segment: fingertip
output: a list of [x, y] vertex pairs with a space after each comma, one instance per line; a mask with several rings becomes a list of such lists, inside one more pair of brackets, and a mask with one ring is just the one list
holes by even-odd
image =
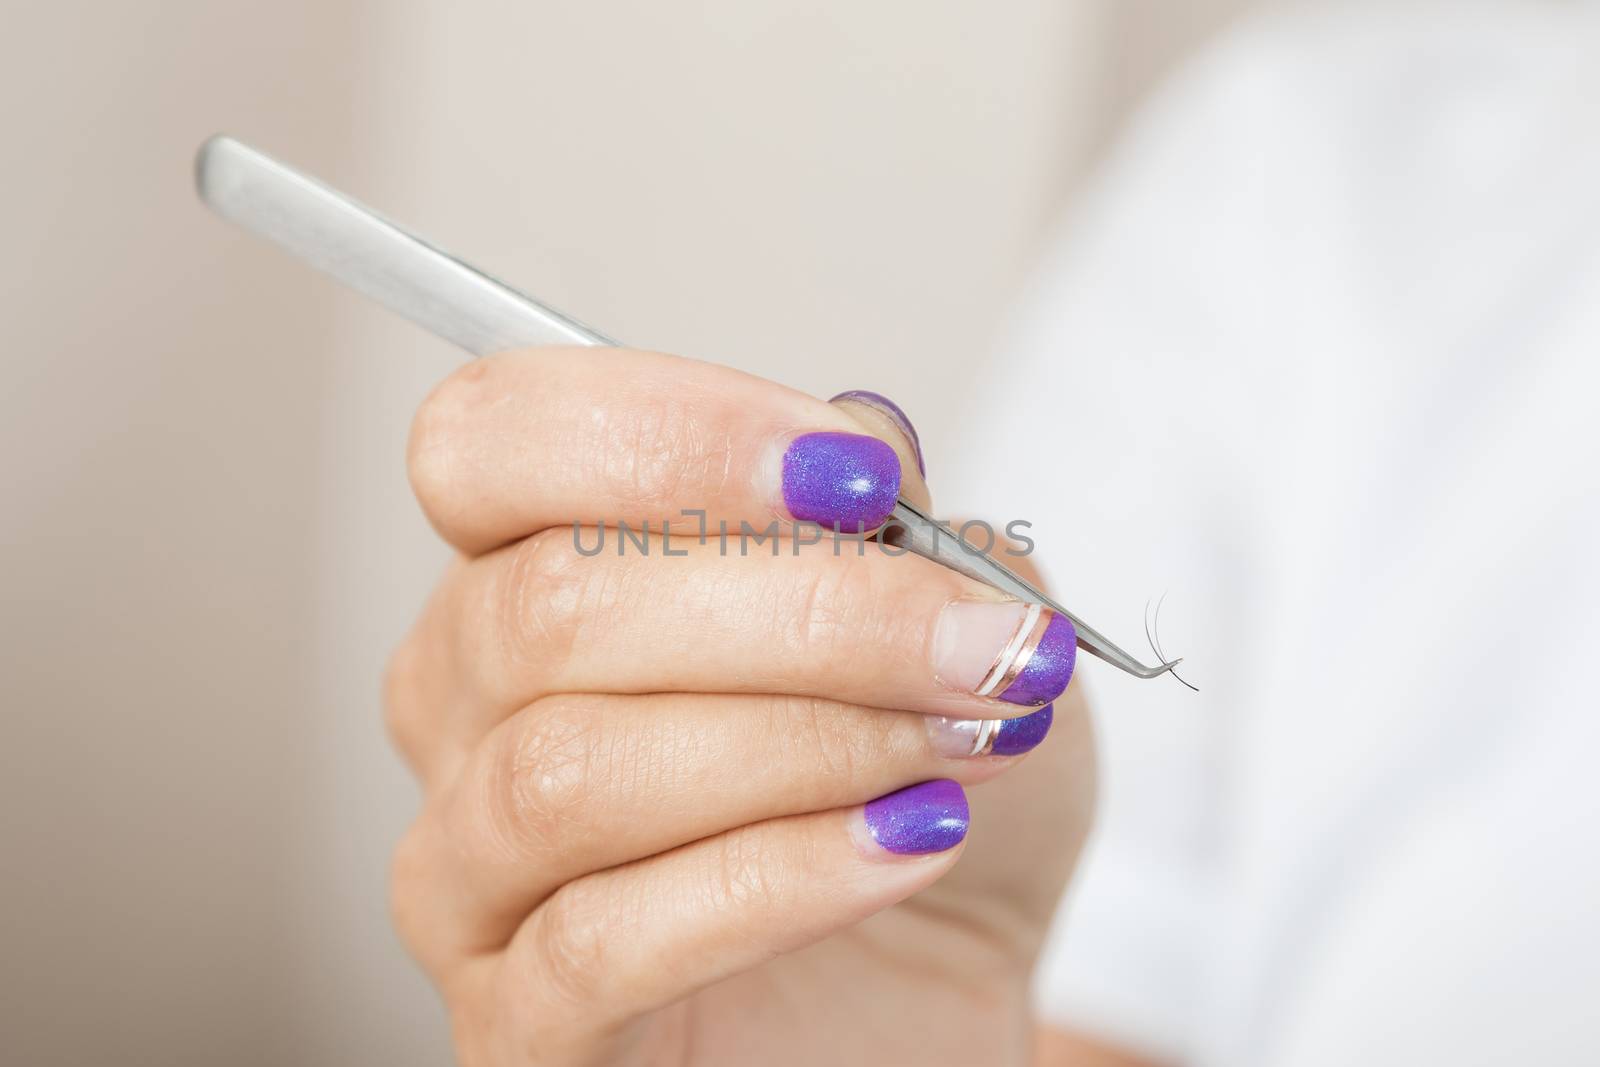
[[915, 784], [880, 797], [862, 806], [858, 822], [865, 835], [857, 835], [867, 854], [877, 859], [950, 853], [964, 842], [970, 825], [970, 810], [963, 787], [952, 779], [936, 779]]
[[905, 411], [891, 399], [878, 393], [866, 390], [850, 390], [837, 395], [829, 401], [833, 404], [865, 407], [888, 419], [905, 439], [919, 474], [926, 478], [926, 466], [918, 432]]
[[900, 496], [904, 464], [892, 446], [875, 435], [825, 431], [804, 433], [792, 439], [783, 453], [781, 464], [781, 491], [784, 507], [792, 519], [848, 531], [877, 529], [887, 520]]
[[1053, 723], [1053, 703], [1042, 708], [1009, 718], [965, 719], [933, 715], [924, 716], [926, 732], [931, 750], [942, 758], [968, 760], [991, 756], [1012, 757], [1025, 754], [1043, 742]]
[[919, 506], [928, 507], [931, 502], [926, 479], [926, 465], [919, 434], [905, 411], [896, 403], [883, 395], [865, 390], [851, 390], [834, 396], [829, 402], [846, 413], [857, 422], [891, 445], [900, 457], [904, 473], [901, 494]]

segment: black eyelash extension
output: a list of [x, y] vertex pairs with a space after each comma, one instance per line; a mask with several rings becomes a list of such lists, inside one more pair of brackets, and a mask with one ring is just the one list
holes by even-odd
[[[1151, 602], [1147, 600], [1144, 619], [1146, 636], [1152, 650], [1159, 658], [1159, 662], [1164, 663], [1169, 661], [1159, 645], [1159, 614], [1166, 595], [1165, 591], [1155, 603], [1154, 618], [1153, 623], [1151, 616]], [[1169, 669], [1169, 674], [1192, 691], [1199, 692], [1198, 687], [1190, 683], [1177, 674], [1175, 669]]]

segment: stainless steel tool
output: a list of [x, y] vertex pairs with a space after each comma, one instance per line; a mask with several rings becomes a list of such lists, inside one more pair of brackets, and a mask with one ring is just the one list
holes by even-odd
[[[198, 195], [219, 215], [277, 244], [331, 276], [475, 356], [543, 344], [618, 346], [616, 341], [548, 307], [445, 252], [347, 196], [230, 137], [216, 136], [203, 143], [195, 160]], [[1074, 623], [1079, 648], [1138, 678], [1152, 678], [1172, 670], [1181, 660], [1146, 666], [988, 554], [964, 543], [957, 533], [902, 499], [895, 508], [884, 536], [887, 541], [1024, 600], [1049, 607]]]

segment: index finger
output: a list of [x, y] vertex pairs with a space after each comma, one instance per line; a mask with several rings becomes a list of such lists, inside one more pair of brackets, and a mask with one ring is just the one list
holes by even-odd
[[920, 474], [903, 477], [901, 453], [911, 454], [892, 426], [870, 427], [837, 406], [727, 367], [656, 353], [622, 349], [542, 348], [489, 357], [466, 365], [436, 388], [417, 413], [409, 446], [409, 474], [420, 503], [442, 537], [472, 556], [555, 526], [679, 523], [694, 515], [714, 529], [718, 524], [811, 522], [846, 532], [871, 531], [884, 523], [902, 490], [926, 500]]

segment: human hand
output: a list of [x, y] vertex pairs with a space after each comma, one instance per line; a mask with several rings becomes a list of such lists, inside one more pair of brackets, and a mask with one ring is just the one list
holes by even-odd
[[[424, 787], [424, 809], [396, 853], [392, 904], [399, 930], [450, 1006], [459, 1058], [468, 1065], [1026, 1063], [1031, 1026], [1025, 988], [1033, 957], [1089, 821], [1094, 770], [1080, 686], [1060, 696], [1073, 667], [1070, 624], [1047, 613], [1033, 624], [1028, 666], [993, 686], [1005, 699], [976, 696], [1027, 619], [1026, 606], [931, 562], [849, 542], [800, 545], [793, 519], [877, 527], [899, 494], [928, 503], [909, 428], [863, 397], [829, 404], [724, 368], [640, 351], [543, 349], [477, 361], [453, 375], [423, 405], [414, 428], [409, 467], [421, 506], [460, 555], [392, 663], [385, 691], [391, 733]], [[613, 530], [594, 556], [599, 523], [652, 529], [649, 554]], [[739, 547], [740, 520], [761, 531], [778, 518], [784, 539]], [[978, 720], [1012, 716], [973, 756]], [[705, 511], [712, 536], [699, 544], [689, 509]], [[1021, 760], [1051, 726], [1054, 697], [1052, 744]]]

